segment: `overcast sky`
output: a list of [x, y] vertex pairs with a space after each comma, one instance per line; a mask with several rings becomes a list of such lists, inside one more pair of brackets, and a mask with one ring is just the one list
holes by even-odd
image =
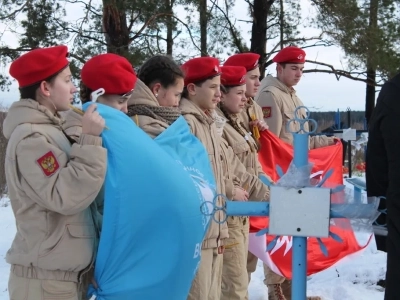
[[[353, 110], [364, 110], [365, 94], [365, 84], [361, 82], [357, 82], [346, 78], [342, 78], [338, 81], [335, 76], [331, 74], [313, 73], [305, 74], [296, 88], [298, 95], [302, 100], [311, 110], [330, 111], [339, 109], [343, 111], [349, 107]], [[345, 63], [344, 54], [339, 47], [315, 47], [306, 49], [307, 59], [316, 60], [330, 64], [337, 68], [342, 69], [342, 64]], [[14, 82], [9, 92], [0, 92], [0, 104], [8, 106], [14, 101], [18, 100], [19, 96], [16, 82]], [[242, 0], [236, 0], [232, 15], [238, 20], [249, 19], [247, 4]], [[83, 14], [83, 9], [76, 5], [73, 7], [67, 7], [68, 19], [75, 19]], [[248, 33], [251, 29], [251, 25], [243, 22], [237, 22], [248, 45], [250, 45], [250, 36]], [[303, 18], [313, 14], [313, 9], [308, 0], [301, 0]], [[16, 39], [12, 33], [6, 32], [2, 37], [1, 42], [14, 47], [16, 46]], [[309, 37], [318, 35], [318, 30], [307, 28], [300, 28], [301, 36]], [[267, 73], [275, 74], [275, 65], [273, 64], [267, 69]], [[9, 66], [3, 67], [0, 72], [8, 73]], [[267, 48], [270, 49], [276, 44], [269, 43]], [[305, 68], [316, 68], [308, 64]], [[5, 27], [0, 25], [0, 30], [4, 31]], [[101, 0], [95, 0], [91, 2], [98, 2]]]

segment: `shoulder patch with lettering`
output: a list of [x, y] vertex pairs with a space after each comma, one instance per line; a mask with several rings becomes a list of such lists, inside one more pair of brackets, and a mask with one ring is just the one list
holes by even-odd
[[262, 107], [263, 114], [264, 118], [270, 118], [272, 115], [271, 111], [271, 107]]
[[52, 151], [50, 151], [48, 152], [37, 160], [37, 162], [39, 166], [42, 170], [46, 177], [47, 176], [48, 177], [54, 174], [59, 168], [59, 164], [55, 156]]

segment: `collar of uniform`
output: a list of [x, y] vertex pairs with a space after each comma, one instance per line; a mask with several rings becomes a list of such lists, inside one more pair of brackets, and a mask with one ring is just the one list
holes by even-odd
[[195, 116], [198, 120], [204, 123], [211, 124], [214, 122], [213, 117], [212, 119], [211, 114], [206, 111], [201, 110], [198, 106], [188, 99], [184, 98], [182, 98], [179, 105], [180, 109], [181, 107], [182, 115], [188, 114], [191, 114]]
[[9, 138], [16, 127], [22, 124], [30, 123], [31, 124], [51, 124], [57, 126], [61, 128], [63, 120], [56, 115], [55, 115], [48, 109], [44, 106], [40, 104], [36, 101], [31, 99], [21, 99], [21, 100], [14, 102], [11, 106], [8, 111], [7, 116], [3, 124], [3, 133], [7, 139]]
[[237, 114], [232, 114], [230, 115], [232, 122], [235, 122], [236, 124], [240, 124], [240, 122], [239, 115]]
[[296, 94], [296, 90], [292, 87], [289, 87], [281, 81], [280, 80], [280, 79], [276, 77], [277, 80], [281, 86], [282, 87], [288, 92], [286, 93], [292, 94]]
[[211, 110], [206, 110], [204, 113], [205, 117], [205, 121], [210, 125], [216, 121], [214, 120], [213, 115]]
[[245, 105], [245, 109], [247, 109], [253, 106], [254, 104], [254, 99], [252, 97], [248, 97]]

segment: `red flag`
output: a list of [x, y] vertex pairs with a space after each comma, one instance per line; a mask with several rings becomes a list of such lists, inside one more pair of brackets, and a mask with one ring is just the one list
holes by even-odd
[[[279, 178], [279, 177], [276, 171], [276, 165], [280, 166], [284, 172], [286, 172], [290, 163], [293, 159], [293, 146], [285, 142], [284, 142], [268, 130], [261, 132], [260, 141], [262, 146], [259, 155], [259, 160], [265, 173], [272, 177], [272, 179], [275, 183]], [[331, 146], [309, 150], [309, 162], [314, 164], [312, 171], [312, 173], [319, 171], [325, 172], [332, 168], [334, 169], [334, 172], [327, 182], [336, 185], [343, 184], [342, 161], [342, 156], [343, 152], [341, 143], [336, 144]]]
[[[324, 256], [315, 237], [307, 240], [308, 249], [307, 275], [310, 275], [326, 269], [344, 257], [365, 248], [368, 244], [364, 246], [359, 245], [350, 224], [349, 220], [340, 220], [342, 226], [331, 225], [330, 230], [342, 238], [343, 242], [341, 243], [330, 238], [321, 238], [328, 251], [328, 257]], [[281, 140], [269, 131], [267, 130], [262, 132], [260, 137], [261, 149], [259, 153], [259, 160], [264, 172], [272, 178], [274, 182], [278, 181], [279, 177], [276, 171], [276, 166], [279, 165], [285, 173], [293, 159], [293, 147]], [[343, 184], [342, 161], [342, 143], [336, 143], [335, 145], [309, 150], [309, 162], [313, 164], [312, 173], [318, 172], [322, 171], [324, 173], [333, 168], [334, 172], [323, 186], [334, 186]], [[262, 258], [273, 270], [278, 271], [283, 276], [287, 278], [291, 278], [292, 260], [291, 237], [281, 237], [274, 249], [266, 254], [269, 256], [267, 261]], [[250, 217], [250, 232], [256, 232], [268, 226], [268, 218], [264, 217]], [[274, 236], [267, 235], [266, 240], [266, 244], [274, 239]]]

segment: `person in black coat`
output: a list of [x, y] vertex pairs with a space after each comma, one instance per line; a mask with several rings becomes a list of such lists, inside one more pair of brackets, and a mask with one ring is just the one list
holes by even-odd
[[387, 243], [387, 264], [385, 300], [396, 300], [400, 299], [400, 73], [384, 84], [378, 98], [377, 103], [372, 115], [369, 126], [369, 140], [367, 145], [366, 166], [366, 174], [367, 196], [386, 197], [387, 215], [386, 221], [388, 230]]

